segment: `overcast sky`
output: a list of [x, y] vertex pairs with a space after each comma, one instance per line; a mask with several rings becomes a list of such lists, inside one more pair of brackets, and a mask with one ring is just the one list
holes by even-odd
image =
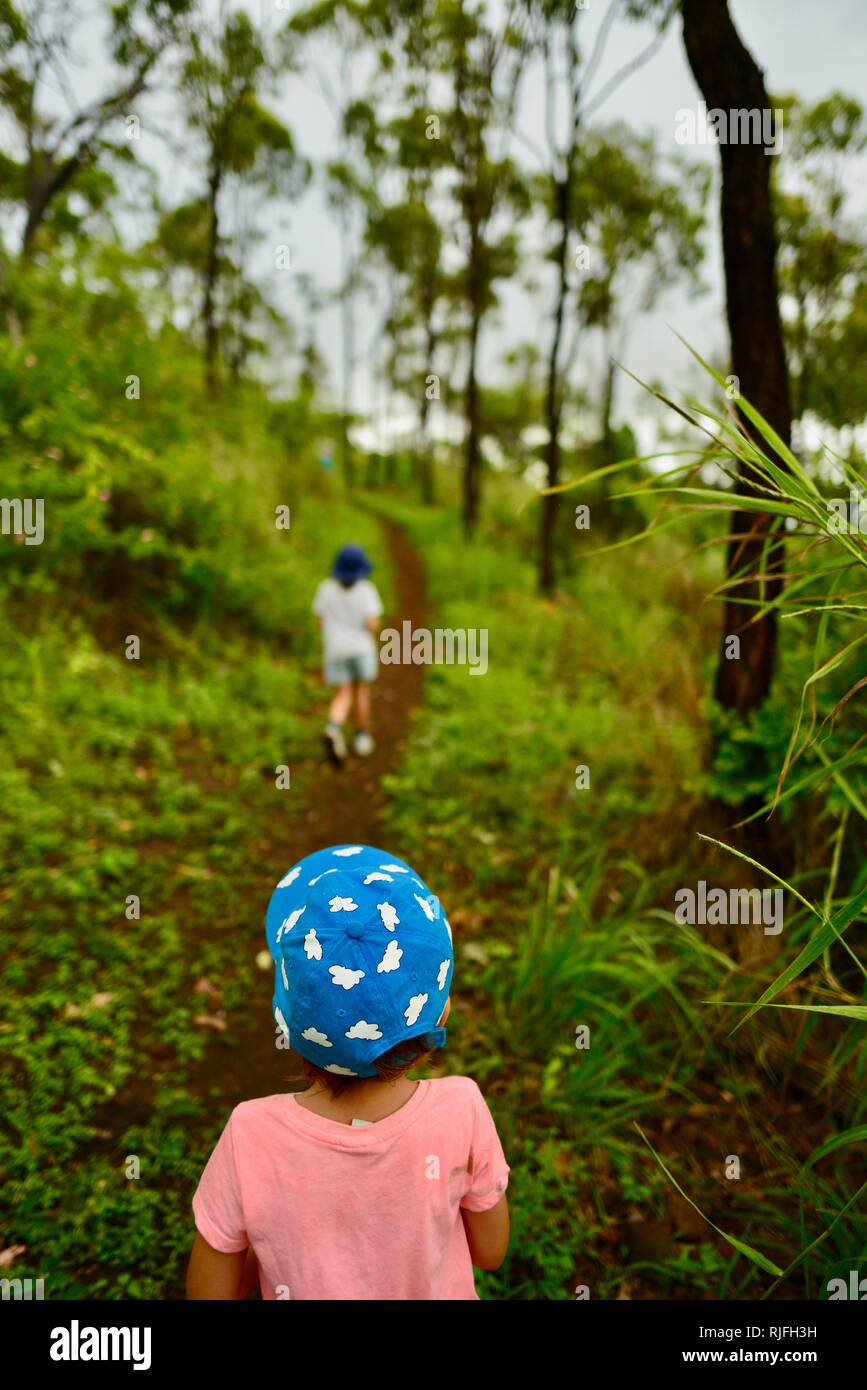
[[[856, 0], [731, 0], [732, 12], [743, 39], [764, 70], [770, 93], [793, 92], [810, 103], [837, 88], [867, 104], [867, 3]], [[673, 384], [682, 379], [686, 366], [684, 352], [671, 333], [674, 328], [706, 354], [726, 355], [716, 181], [703, 277], [709, 291], [694, 302], [680, 289], [671, 290], [652, 312], [633, 324], [623, 351], [626, 364], [641, 377], [655, 376]], [[623, 119], [638, 132], [654, 132], [663, 151], [684, 153], [674, 140], [677, 110], [696, 106], [699, 96], [684, 56], [679, 23], [675, 21], [658, 51], [616, 90], [594, 117], [600, 123]], [[268, 241], [290, 243], [294, 275], [306, 274], [326, 291], [338, 285], [341, 268], [336, 214], [324, 201], [319, 175], [294, 206], [277, 205], [266, 212]], [[310, 69], [288, 77], [274, 106], [289, 125], [301, 151], [316, 162], [334, 151], [334, 116], [319, 91], [315, 73]], [[527, 339], [544, 346], [548, 329], [546, 299], [509, 290], [500, 313], [488, 323], [483, 346], [483, 368], [488, 377], [499, 373], [498, 363], [505, 349]], [[147, 138], [149, 118], [171, 126], [171, 106], [163, 98], [145, 107], [143, 155], [158, 167], [163, 195], [170, 203], [202, 192], [201, 168], [192, 153], [172, 158], [158, 139]], [[374, 307], [361, 306], [355, 403], [368, 411], [377, 395]], [[620, 67], [649, 43], [651, 28], [617, 20], [590, 96]], [[81, 29], [75, 83], [83, 99], [96, 92], [105, 76], [98, 38], [100, 22], [95, 18]], [[541, 135], [542, 91], [538, 73], [527, 73], [518, 120], [529, 136]], [[318, 340], [331, 369], [335, 392], [339, 367], [339, 318], [334, 308], [320, 314]], [[271, 276], [276, 303], [297, 321], [303, 312], [292, 275]], [[288, 0], [250, 0], [249, 12], [272, 28], [286, 18]], [[612, 0], [591, 0], [582, 18], [585, 54]], [[852, 209], [867, 211], [863, 194], [865, 165], [851, 173]], [[707, 146], [686, 149], [690, 158], [707, 160], [717, 171], [717, 151]], [[528, 243], [524, 252], [528, 270], [544, 248]], [[317, 65], [333, 71], [334, 55], [320, 47]], [[627, 388], [621, 387], [620, 405], [635, 403]], [[358, 90], [363, 90], [365, 73], [358, 67]]]
[[[852, 94], [867, 106], [867, 3], [853, 0], [732, 0], [732, 12], [742, 37], [764, 71], [769, 92], [793, 92], [810, 103], [836, 89]], [[704, 353], [724, 356], [727, 350], [717, 207], [719, 182], [715, 179], [703, 277], [709, 291], [693, 301], [683, 291], [672, 290], [649, 315], [642, 317], [631, 330], [623, 353], [626, 364], [638, 375], [679, 382], [687, 366], [684, 351], [671, 332], [674, 328]], [[623, 120], [639, 131], [654, 132], [662, 149], [708, 161], [717, 175], [718, 153], [710, 147], [680, 149], [674, 139], [677, 110], [695, 106], [700, 97], [685, 59], [679, 22], [674, 23], [654, 56], [626, 80], [598, 110], [597, 121]], [[335, 222], [315, 190], [306, 196], [293, 219], [293, 247], [297, 247], [297, 263], [321, 282], [334, 284], [339, 258]], [[526, 338], [543, 344], [549, 328], [540, 301], [507, 292], [503, 311], [486, 331], [483, 360], [491, 373], [506, 347]], [[283, 110], [305, 149], [326, 154], [331, 127], [326, 106], [315, 96], [315, 83], [309, 78], [291, 81]], [[597, 90], [633, 56], [644, 50], [654, 33], [650, 27], [617, 20], [592, 90]], [[530, 135], [541, 134], [542, 92], [538, 74], [531, 73], [523, 88], [520, 124]], [[610, 0], [591, 0], [582, 21], [585, 25], [584, 49], [588, 53]], [[359, 405], [370, 406], [377, 374], [361, 360], [356, 388]], [[339, 334], [336, 315], [323, 317], [323, 348], [334, 361]], [[864, 188], [865, 164], [852, 172], [853, 206], [865, 211]], [[637, 399], [626, 384], [620, 388], [622, 403]]]

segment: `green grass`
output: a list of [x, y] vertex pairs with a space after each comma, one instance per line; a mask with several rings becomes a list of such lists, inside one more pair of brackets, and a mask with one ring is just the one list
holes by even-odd
[[[191, 1235], [190, 1197], [226, 1114], [218, 1086], [198, 1073], [221, 1022], [248, 1009], [264, 905], [296, 818], [313, 808], [274, 786], [277, 766], [306, 769], [321, 711], [311, 594], [339, 542], [353, 537], [382, 553], [376, 508], [400, 521], [423, 555], [435, 625], [488, 629], [488, 674], [431, 667], [402, 760], [387, 778], [382, 832], [440, 891], [456, 932], [457, 973], [446, 1067], [476, 1076], [494, 1111], [512, 1168], [513, 1239], [505, 1266], [478, 1281], [485, 1298], [565, 1300], [587, 1285], [593, 1297], [760, 1297], [774, 1281], [702, 1219], [785, 1270], [808, 1248], [773, 1296], [823, 1297], [828, 1279], [863, 1264], [864, 1210], [855, 1202], [865, 1119], [864, 1048], [842, 1018], [764, 1009], [733, 1033], [740, 1014], [718, 1001], [755, 999], [805, 944], [812, 929], [807, 909], [792, 910], [768, 957], [752, 955], [743, 936], [675, 924], [673, 890], [700, 877], [729, 885], [753, 881], [740, 863], [696, 835], [725, 840], [727, 791], [747, 784], [762, 796], [790, 733], [782, 715], [808, 673], [811, 650], [797, 636], [786, 643], [776, 705], [765, 723], [731, 731], [721, 760], [709, 767], [710, 715], [705, 697], [716, 644], [716, 614], [702, 599], [718, 578], [702, 526], [602, 556], [594, 532], [560, 536], [563, 581], [552, 602], [535, 597], [532, 557], [536, 516], [517, 480], [491, 478], [484, 531], [467, 545], [451, 503], [423, 511], [399, 488], [370, 490], [356, 508], [316, 462], [317, 420], [296, 406], [275, 407], [249, 387], [212, 409], [201, 397], [197, 361], [170, 332], [154, 343], [129, 303], [107, 316], [102, 353], [85, 350], [94, 304], [75, 284], [58, 291], [70, 330], [61, 354], [50, 316], [33, 321], [27, 343], [0, 351], [10, 494], [46, 496], [45, 546], [5, 546], [0, 581], [0, 735], [11, 754], [0, 769], [0, 989], [0, 1202], [8, 1244], [25, 1245], [14, 1274], [46, 1279], [48, 1297], [177, 1297]], [[831, 784], [817, 802], [794, 794], [779, 807], [780, 840], [797, 891], [821, 898], [846, 796]], [[812, 965], [805, 985], [814, 1003], [862, 987], [852, 964], [833, 942]], [[111, 362], [133, 354], [149, 387], [138, 403], [112, 402]], [[841, 851], [833, 900], [858, 871]], [[376, 575], [392, 613], [398, 588], [386, 565]], [[274, 527], [276, 506], [291, 507], [291, 530]], [[141, 660], [125, 658], [128, 635], [141, 637]], [[729, 1155], [742, 1161], [739, 1180], [723, 1176]]]
[[[852, 1147], [810, 1166], [818, 1141], [864, 1115], [863, 1054], [833, 1020], [813, 1015], [795, 1028], [778, 1018], [754, 1020], [737, 1040], [728, 1035], [735, 1019], [712, 999], [754, 997], [755, 982], [774, 974], [774, 961], [753, 963], [734, 935], [674, 923], [673, 889], [703, 876], [715, 882], [750, 882], [695, 834], [717, 823], [720, 813], [706, 802], [708, 735], [699, 671], [709, 666], [716, 638], [713, 612], [699, 601], [707, 571], [669, 543], [635, 551], [627, 567], [610, 554], [576, 566], [553, 604], [533, 597], [527, 519], [504, 507], [469, 547], [460, 540], [455, 515], [377, 496], [377, 504], [409, 528], [427, 561], [437, 625], [489, 628], [489, 672], [476, 678], [460, 667], [432, 668], [411, 748], [390, 781], [388, 822], [396, 842], [434, 878], [456, 928], [456, 1005], [450, 1025], [446, 1069], [474, 1074], [490, 1101], [512, 1165], [513, 1239], [504, 1269], [482, 1281], [486, 1297], [567, 1299], [585, 1284], [593, 1297], [759, 1297], [773, 1278], [709, 1227], [675, 1191], [641, 1140], [635, 1122], [648, 1131], [686, 1193], [717, 1226], [783, 1269], [828, 1226], [855, 1188], [858, 1164]], [[863, 1217], [855, 1208], [774, 1296], [820, 1296], [837, 1263], [863, 1264]], [[789, 958], [810, 933], [809, 914], [788, 901], [785, 934], [773, 948]], [[590, 789], [575, 789], [576, 765], [590, 766]], [[741, 1178], [724, 1178], [727, 1155], [740, 1156]], [[589, 1046], [575, 1047], [578, 1026], [589, 1028]]]
[[[100, 356], [71, 347], [66, 365], [77, 391], [42, 376], [10, 379], [5, 400], [10, 494], [32, 495], [34, 468], [47, 510], [42, 547], [4, 546], [0, 585], [0, 640], [5, 654], [0, 703], [0, 733], [7, 756], [0, 767], [0, 962], [4, 1010], [0, 1033], [0, 1194], [6, 1243], [24, 1246], [14, 1274], [45, 1278], [48, 1297], [159, 1297], [179, 1292], [192, 1230], [189, 1202], [224, 1115], [193, 1081], [216, 1021], [247, 1006], [268, 883], [281, 865], [281, 839], [305, 808], [274, 783], [278, 765], [301, 771], [318, 751], [312, 721], [322, 709], [312, 595], [342, 539], [378, 544], [378, 523], [353, 508], [316, 464], [312, 438], [286, 447], [285, 420], [254, 390], [210, 411], [185, 374], [191, 366], [176, 343], [153, 357], [143, 338], [141, 356], [161, 381], [136, 404], [118, 406], [111, 436], [99, 439], [91, 412], [102, 391]], [[29, 349], [63, 375], [49, 324], [35, 323]], [[275, 528], [275, 507], [291, 507], [291, 529]], [[126, 659], [128, 635], [141, 637], [141, 659]], [[129, 1155], [140, 1159], [140, 1177], [127, 1178]], [[388, 599], [392, 580], [385, 565], [378, 579]]]

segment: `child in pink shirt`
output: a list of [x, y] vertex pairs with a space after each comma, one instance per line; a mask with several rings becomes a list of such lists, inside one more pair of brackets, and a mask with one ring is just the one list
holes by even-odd
[[451, 930], [438, 901], [407, 864], [369, 846], [336, 846], [302, 859], [280, 882], [269, 905], [265, 928], [275, 965], [274, 1016], [284, 1045], [296, 1049], [312, 1086], [302, 1093], [271, 1096], [236, 1106], [207, 1165], [193, 1201], [197, 1232], [187, 1278], [188, 1298], [245, 1298], [258, 1272], [262, 1298], [313, 1300], [476, 1300], [472, 1268], [498, 1269], [508, 1245], [507, 1183], [509, 1170], [491, 1115], [475, 1082], [467, 1077], [412, 1081], [406, 1073], [444, 1042], [453, 960]]

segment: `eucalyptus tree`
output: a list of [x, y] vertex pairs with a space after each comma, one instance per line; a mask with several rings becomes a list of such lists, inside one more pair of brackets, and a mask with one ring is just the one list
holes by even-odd
[[[544, 136], [541, 144], [516, 127], [516, 136], [534, 157], [533, 188], [545, 224], [547, 240], [546, 256], [553, 270], [554, 289], [546, 359], [545, 420], [547, 439], [545, 447], [546, 491], [541, 503], [538, 554], [538, 581], [541, 591], [550, 592], [554, 582], [553, 537], [560, 500], [555, 490], [560, 482], [561, 424], [568, 387], [567, 378], [578, 348], [578, 292], [588, 268], [586, 247], [579, 245], [580, 213], [586, 216], [586, 204], [579, 210], [576, 187], [588, 122], [612, 92], [659, 48], [664, 31], [656, 32], [646, 48], [621, 66], [595, 91], [594, 87], [616, 20], [624, 9], [618, 0], [610, 1], [587, 52], [582, 44], [587, 8], [570, 0], [525, 0], [530, 50], [544, 82]], [[607, 191], [598, 189], [603, 205]]]
[[377, 117], [372, 99], [369, 108], [369, 154], [374, 172], [367, 211], [366, 241], [372, 256], [385, 270], [391, 293], [385, 327], [390, 343], [388, 366], [395, 388], [417, 406], [416, 446], [422, 501], [430, 505], [435, 499], [435, 484], [430, 424], [432, 404], [442, 400], [442, 349], [454, 346], [457, 335], [451, 323], [449, 309], [454, 300], [454, 278], [445, 267], [447, 206], [442, 183], [449, 159], [440, 135], [440, 121], [432, 107], [436, 74], [430, 58], [436, 34], [438, 0], [376, 0], [376, 22], [371, 26], [379, 65], [374, 79], [379, 108], [385, 83], [387, 110]]
[[[771, 191], [772, 155], [761, 141], [750, 139], [720, 143], [722, 248], [726, 288], [726, 310], [731, 346], [731, 370], [736, 391], [740, 389], [786, 444], [791, 434], [789, 379], [779, 302], [777, 271], [777, 237]], [[726, 636], [744, 629], [744, 601], [764, 604], [781, 592], [784, 559], [779, 520], [772, 515], [735, 510], [727, 550], [727, 575], [737, 582], [724, 606], [723, 635], [715, 682], [715, 696], [721, 705], [744, 714], [765, 702], [776, 665], [777, 619], [774, 605], [748, 627], [738, 661], [726, 659]], [[772, 108], [760, 67], [741, 39], [725, 0], [681, 0], [683, 42], [693, 75], [709, 110], [770, 112]]]
[[244, 9], [233, 10], [223, 2], [214, 16], [202, 6], [185, 26], [180, 89], [187, 120], [203, 146], [204, 188], [198, 201], [204, 219], [204, 242], [201, 267], [201, 308], [208, 389], [214, 389], [219, 346], [218, 297], [221, 279], [234, 263], [226, 251], [223, 227], [223, 197], [228, 185], [254, 190], [262, 199], [291, 195], [299, 189], [307, 175], [306, 162], [298, 155], [290, 130], [262, 101], [263, 92], [272, 87], [283, 68], [267, 53], [265, 39]]
[[383, 6], [354, 0], [318, 0], [295, 13], [286, 26], [285, 43], [293, 53], [298, 48], [304, 53], [306, 70], [313, 78], [332, 115], [336, 131], [336, 153], [324, 167], [326, 197], [336, 219], [340, 252], [339, 281], [336, 294], [340, 309], [341, 342], [340, 410], [341, 414], [341, 467], [348, 486], [354, 482], [354, 465], [348, 429], [353, 410], [356, 357], [356, 301], [363, 280], [364, 216], [368, 184], [362, 165], [364, 153], [363, 132], [358, 123], [362, 73], [372, 60], [370, 41], [373, 32], [378, 33]]
[[793, 415], [796, 420], [811, 410], [837, 427], [862, 419], [867, 412], [867, 388], [862, 365], [866, 343], [863, 290], [867, 260], [867, 241], [850, 205], [848, 171], [867, 146], [867, 125], [860, 103], [837, 91], [810, 106], [792, 97], [779, 104], [785, 111], [787, 142], [772, 189], [779, 242], [779, 276], [782, 298], [783, 328], [790, 370]]
[[431, 25], [431, 61], [447, 82], [448, 96], [436, 115], [449, 165], [449, 190], [457, 215], [455, 236], [462, 262], [454, 277], [455, 307], [461, 318], [466, 343], [464, 389], [465, 433], [462, 512], [465, 531], [472, 535], [480, 514], [482, 483], [482, 424], [479, 373], [480, 344], [486, 320], [497, 303], [499, 283], [515, 274], [520, 262], [519, 225], [531, 206], [528, 185], [509, 149], [521, 76], [529, 53], [525, 12], [519, 3], [508, 3], [493, 21], [482, 6], [466, 0], [438, 0]]
[[123, 0], [109, 9], [109, 71], [101, 75], [96, 95], [89, 101], [80, 101], [76, 71], [85, 56], [81, 32], [89, 7], [71, 0], [0, 0], [0, 107], [11, 125], [12, 151], [0, 155], [0, 201], [22, 212], [20, 251], [25, 262], [54, 237], [75, 228], [81, 216], [72, 209], [73, 194], [86, 209], [101, 208], [114, 189], [108, 166], [114, 161], [131, 159], [136, 132], [136, 104], [153, 82], [159, 61], [175, 42], [190, 0]]

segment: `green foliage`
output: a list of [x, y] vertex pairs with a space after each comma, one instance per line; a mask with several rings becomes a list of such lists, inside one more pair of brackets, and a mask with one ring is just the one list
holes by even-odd
[[[6, 867], [0, 903], [0, 982], [5, 1004], [0, 1036], [0, 1203], [9, 1240], [28, 1247], [15, 1272], [46, 1278], [49, 1297], [148, 1298], [179, 1294], [191, 1235], [189, 1200], [212, 1143], [223, 1102], [211, 1100], [197, 1070], [228, 1011], [248, 1008], [262, 908], [261, 860], [281, 862], [295, 807], [274, 785], [279, 764], [302, 772], [313, 748], [319, 652], [310, 600], [341, 539], [376, 540], [376, 523], [351, 509], [315, 461], [315, 414], [289, 403], [276, 407], [249, 385], [213, 406], [201, 400], [198, 357], [176, 332], [149, 328], [130, 285], [104, 268], [98, 297], [80, 279], [32, 269], [25, 285], [27, 337], [18, 345], [0, 337], [0, 382], [8, 493], [45, 499], [45, 542], [32, 548], [2, 537], [0, 636], [5, 653], [0, 732], [7, 755], [0, 770], [0, 857]], [[127, 366], [141, 379], [141, 399], [126, 399]], [[291, 529], [275, 527], [276, 506], [290, 506]], [[141, 659], [127, 660], [128, 634], [141, 637]], [[140, 1157], [141, 1179], [126, 1176], [128, 1155]]]
[[[503, 481], [484, 535], [469, 548], [456, 543], [454, 516], [378, 499], [378, 505], [410, 529], [426, 560], [438, 625], [488, 628], [488, 675], [476, 679], [464, 668], [432, 668], [409, 754], [388, 781], [391, 837], [410, 857], [437, 858], [440, 889], [455, 931], [457, 993], [446, 1055], [448, 1069], [473, 1073], [490, 1101], [513, 1169], [510, 1189], [514, 1234], [505, 1266], [479, 1284], [485, 1297], [564, 1299], [585, 1283], [593, 1296], [759, 1297], [775, 1278], [767, 1269], [789, 1269], [783, 1291], [796, 1297], [830, 1278], [830, 1245], [821, 1242], [807, 1261], [792, 1262], [844, 1207], [858, 1167], [834, 1144], [831, 1109], [798, 1134], [768, 1092], [787, 1090], [804, 1051], [823, 1050], [826, 1079], [859, 1089], [866, 1059], [839, 1019], [807, 1014], [794, 1046], [784, 1018], [746, 1024], [749, 1045], [732, 1044], [726, 999], [750, 999], [769, 968], [741, 959], [741, 946], [731, 938], [675, 924], [671, 909], [675, 886], [719, 873], [694, 835], [703, 781], [705, 701], [688, 679], [713, 650], [715, 624], [696, 625], [700, 588], [711, 574], [692, 556], [690, 582], [660, 590], [661, 556], [674, 572], [671, 533], [634, 552], [627, 568], [612, 554], [583, 559], [556, 605], [532, 598], [524, 513], [516, 517], [512, 485]], [[786, 917], [785, 958], [809, 948], [815, 922], [792, 895]], [[787, 732], [777, 704], [752, 736], [766, 743], [766, 779], [774, 779], [773, 746], [785, 753]], [[827, 1238], [854, 1254], [860, 1225], [850, 1209]], [[669, 1178], [650, 1156], [633, 1124], [636, 1118], [685, 1194], [673, 1208]], [[720, 1170], [731, 1147], [744, 1154], [745, 1181], [720, 1184]], [[797, 690], [808, 653], [794, 652], [787, 688]], [[788, 1058], [765, 1075], [756, 1058], [760, 1048]], [[590, 789], [576, 790], [570, 773], [579, 763], [590, 766]], [[770, 1144], [787, 1177], [781, 1184], [761, 1155]], [[856, 1124], [864, 1106], [852, 1091], [846, 1117]], [[851, 987], [857, 978], [835, 951], [835, 966]], [[668, 776], [643, 777], [650, 760]], [[802, 888], [818, 876], [807, 860]]]

